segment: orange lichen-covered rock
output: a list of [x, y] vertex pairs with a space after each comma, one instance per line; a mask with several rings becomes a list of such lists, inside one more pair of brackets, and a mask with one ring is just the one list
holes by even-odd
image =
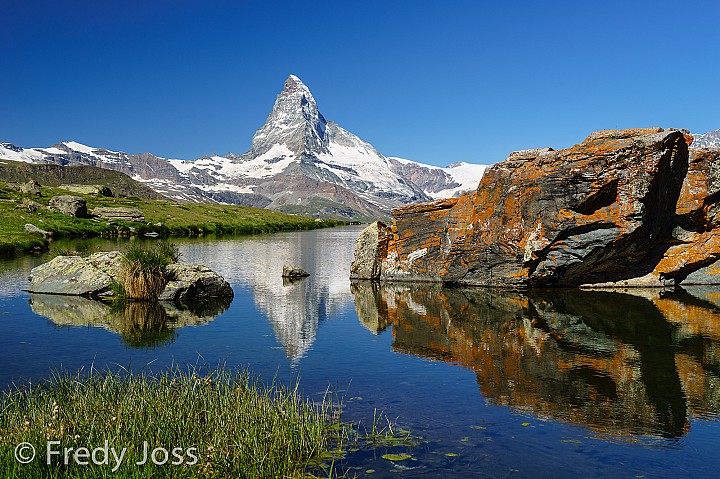
[[720, 284], [720, 209], [720, 151], [705, 149], [691, 149], [688, 171], [683, 184], [676, 208], [675, 219], [677, 226], [673, 234], [673, 244], [666, 251], [652, 273], [658, 277], [674, 279], [675, 284]]
[[685, 131], [648, 128], [593, 133], [581, 143], [565, 150], [537, 149], [512, 153], [507, 159], [486, 170], [476, 192], [459, 198], [405, 207], [393, 212], [392, 233], [379, 277], [388, 280], [416, 280], [493, 286], [570, 285], [609, 283], [650, 275], [672, 240], [675, 211], [688, 167], [688, 143], [692, 139]]

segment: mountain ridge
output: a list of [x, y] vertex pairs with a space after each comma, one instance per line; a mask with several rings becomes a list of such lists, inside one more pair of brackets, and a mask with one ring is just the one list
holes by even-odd
[[476, 188], [485, 167], [481, 165], [444, 168], [384, 156], [371, 144], [323, 116], [309, 88], [296, 75], [290, 75], [285, 81], [264, 124], [254, 133], [250, 150], [241, 154], [213, 155], [191, 160], [164, 158], [148, 153], [132, 154], [88, 146], [74, 141], [64, 141], [45, 148], [23, 148], [7, 143], [0, 143], [0, 158], [31, 163], [47, 163], [63, 165], [88, 165], [120, 171], [167, 197], [180, 201], [227, 203], [268, 208], [274, 210], [317, 217], [333, 217], [341, 219], [368, 219], [387, 218], [394, 208], [417, 202], [455, 195]]
[[693, 148], [708, 148], [715, 149], [720, 148], [720, 129], [712, 131], [702, 134], [693, 134], [694, 139], [690, 147]]

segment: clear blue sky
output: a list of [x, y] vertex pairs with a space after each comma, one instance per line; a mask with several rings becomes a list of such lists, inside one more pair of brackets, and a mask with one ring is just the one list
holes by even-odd
[[443, 166], [456, 161], [491, 163], [505, 158], [510, 151], [537, 146], [568, 147], [598, 129], [650, 126], [681, 127], [700, 133], [720, 128], [720, 1], [521, 1], [507, 2], [461, 1], [185, 1], [181, 0], [61, 1], [3, 0], [0, 12], [0, 139], [26, 147], [45, 146], [67, 140], [134, 153], [149, 151], [159, 156], [188, 159], [211, 153], [244, 152], [249, 148], [253, 133], [263, 124], [286, 77], [294, 72], [311, 88], [323, 115], [373, 144], [381, 153]]

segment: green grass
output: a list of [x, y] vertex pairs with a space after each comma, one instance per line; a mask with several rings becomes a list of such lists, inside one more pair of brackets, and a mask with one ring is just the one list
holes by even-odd
[[122, 254], [122, 263], [119, 280], [121, 297], [132, 300], [156, 300], [171, 278], [168, 277], [167, 266], [178, 261], [180, 256], [179, 252], [173, 244], [163, 241], [148, 247], [141, 245], [133, 245]]
[[[286, 214], [264, 209], [229, 205], [186, 203], [135, 198], [111, 198], [98, 195], [77, 195], [86, 199], [89, 211], [96, 207], [129, 207], [141, 209], [145, 216], [145, 223], [110, 221], [88, 218], [74, 218], [55, 212], [39, 209], [33, 212], [17, 207], [27, 195], [5, 188], [5, 183], [0, 183], [0, 257], [40, 249], [47, 249], [48, 241], [40, 236], [24, 232], [24, 225], [29, 222], [52, 234], [52, 238], [80, 238], [85, 237], [142, 235], [149, 232], [156, 232], [163, 236], [188, 236], [204, 234], [227, 235], [242, 235], [297, 230], [306, 230], [339, 225], [346, 222], [331, 220], [318, 222], [311, 218]], [[53, 195], [68, 194], [64, 189], [42, 187], [43, 197], [32, 197], [34, 201], [46, 205]]]
[[[192, 367], [186, 370], [175, 367], [163, 373], [141, 374], [124, 371], [83, 374], [55, 374], [48, 380], [3, 392], [0, 401], [0, 478], [90, 478], [101, 477], [134, 478], [168, 477], [173, 478], [282, 478], [305, 477], [312, 472], [328, 475], [332, 458], [342, 455], [344, 445], [353, 433], [352, 426], [341, 422], [339, 408], [328, 396], [320, 405], [301, 398], [298, 389], [275, 385], [265, 386], [245, 371], [231, 372], [221, 368], [202, 375]], [[106, 440], [119, 451], [126, 446], [126, 456], [117, 472], [111, 472], [115, 462], [111, 454], [108, 465], [78, 465], [71, 459], [66, 467], [63, 459], [52, 455], [52, 465], [46, 465], [46, 449], [48, 440], [61, 441], [57, 449], [86, 447], [92, 450], [103, 445]], [[169, 451], [179, 446], [186, 461], [193, 460], [187, 452], [190, 447], [198, 462], [193, 465], [135, 465], [141, 459], [144, 440], [153, 448], [162, 447]], [[39, 454], [30, 464], [20, 464], [14, 457], [15, 445], [29, 441]]]

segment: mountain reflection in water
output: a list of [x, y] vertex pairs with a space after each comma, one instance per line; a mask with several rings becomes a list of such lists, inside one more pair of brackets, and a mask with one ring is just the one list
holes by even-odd
[[209, 301], [185, 303], [175, 302], [120, 302], [106, 303], [82, 297], [40, 294], [31, 294], [29, 302], [34, 312], [45, 317], [60, 326], [86, 326], [101, 327], [121, 335], [125, 343], [133, 347], [154, 347], [159, 346], [173, 339], [178, 328], [206, 324], [228, 308], [232, 298], [217, 298]]
[[[319, 324], [352, 304], [352, 296], [349, 290], [349, 269], [353, 256], [353, 248], [360, 229], [356, 226], [301, 232], [291, 232], [227, 241], [199, 245], [187, 244], [182, 247], [183, 259], [189, 262], [206, 264], [239, 289], [246, 288], [250, 290], [255, 304], [272, 326], [277, 340], [282, 346], [286, 356], [294, 365], [298, 365], [312, 347], [317, 335]], [[281, 276], [284, 265], [295, 265], [310, 273], [310, 277], [299, 280], [289, 280]]]
[[531, 411], [538, 415], [584, 425], [600, 433], [673, 437], [686, 435], [692, 418], [717, 414], [720, 409], [720, 397], [715, 393], [720, 386], [720, 293], [710, 288], [691, 288], [669, 291], [626, 290], [622, 292], [609, 291], [555, 290], [511, 292], [482, 289], [453, 289], [424, 285], [391, 285], [354, 281], [352, 288], [359, 320], [376, 335], [392, 324], [393, 349], [403, 353], [456, 363], [475, 370], [482, 395], [493, 403]]

